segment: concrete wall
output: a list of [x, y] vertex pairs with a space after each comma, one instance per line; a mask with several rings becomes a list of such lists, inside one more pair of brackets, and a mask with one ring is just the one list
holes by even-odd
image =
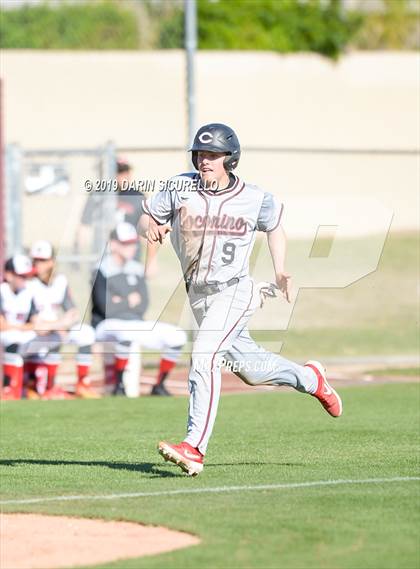
[[[419, 84], [420, 56], [415, 53], [357, 53], [348, 55], [335, 64], [316, 55], [279, 55], [272, 53], [237, 52], [199, 52], [197, 59], [197, 124], [216, 121], [229, 123], [237, 131], [243, 146], [264, 147], [391, 149], [408, 151], [420, 148]], [[4, 114], [6, 143], [17, 142], [24, 148], [94, 147], [112, 139], [118, 147], [184, 145], [186, 140], [185, 60], [182, 52], [49, 52], [12, 50], [1, 53], [1, 73], [5, 98]], [[244, 153], [238, 172], [241, 176], [278, 194], [286, 203], [285, 225], [290, 233], [300, 235], [312, 233], [314, 223], [345, 224], [349, 233], [381, 232], [393, 215], [392, 228], [396, 230], [412, 229], [418, 226], [419, 160], [415, 154], [333, 154], [279, 153], [274, 151], [263, 154], [256, 152]], [[165, 178], [184, 169], [186, 162], [182, 153], [127, 153], [135, 165], [137, 177]], [[78, 186], [74, 195], [80, 209], [86, 196]], [[35, 232], [25, 227], [25, 238], [31, 238]]]

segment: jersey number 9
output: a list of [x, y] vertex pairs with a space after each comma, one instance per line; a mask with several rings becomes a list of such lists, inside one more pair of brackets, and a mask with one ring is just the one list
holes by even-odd
[[228, 242], [224, 244], [223, 248], [223, 252], [224, 256], [221, 259], [224, 264], [231, 264], [234, 260], [236, 246], [232, 243]]

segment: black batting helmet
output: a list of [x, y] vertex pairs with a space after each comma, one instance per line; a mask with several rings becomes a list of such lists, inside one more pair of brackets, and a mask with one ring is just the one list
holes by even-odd
[[237, 165], [239, 161], [241, 152], [239, 141], [235, 133], [229, 126], [219, 123], [211, 123], [201, 127], [197, 132], [194, 139], [193, 144], [190, 150], [192, 153], [192, 161], [196, 169], [198, 169], [197, 156], [197, 151], [220, 152], [228, 154], [224, 161], [224, 166], [227, 171], [233, 170]]

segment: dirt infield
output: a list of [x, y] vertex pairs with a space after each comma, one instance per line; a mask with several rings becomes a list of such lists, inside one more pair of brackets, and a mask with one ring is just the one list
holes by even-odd
[[[327, 370], [329, 380], [334, 387], [339, 389], [351, 386], [374, 385], [386, 383], [407, 382], [418, 382], [419, 378], [415, 376], [394, 375], [384, 376], [368, 374], [358, 366], [347, 366], [339, 368], [335, 367]], [[231, 372], [225, 371], [222, 374], [222, 394], [226, 394], [268, 392], [280, 389], [291, 390], [287, 387], [265, 386], [250, 386], [246, 384]], [[173, 395], [181, 395], [188, 396], [188, 368], [179, 368], [174, 370], [169, 378], [166, 382], [166, 386]], [[156, 375], [153, 370], [145, 369], [142, 374], [141, 381], [141, 394], [145, 395], [149, 394], [152, 387], [155, 383], [156, 379]]]
[[5, 569], [45, 569], [106, 563], [118, 560], [162, 553], [199, 544], [200, 540], [195, 536], [161, 527], [146, 526], [134, 523], [31, 514], [0, 514], [1, 539], [0, 548], [0, 568]]

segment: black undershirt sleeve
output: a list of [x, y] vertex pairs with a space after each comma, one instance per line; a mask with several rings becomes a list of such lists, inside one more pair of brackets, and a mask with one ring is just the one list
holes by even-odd
[[36, 308], [34, 300], [32, 298], [30, 309], [27, 318], [26, 322], [30, 322], [33, 317], [38, 314], [38, 312]]
[[95, 325], [106, 317], [106, 280], [104, 276], [99, 269], [93, 277], [92, 296], [92, 324]]

